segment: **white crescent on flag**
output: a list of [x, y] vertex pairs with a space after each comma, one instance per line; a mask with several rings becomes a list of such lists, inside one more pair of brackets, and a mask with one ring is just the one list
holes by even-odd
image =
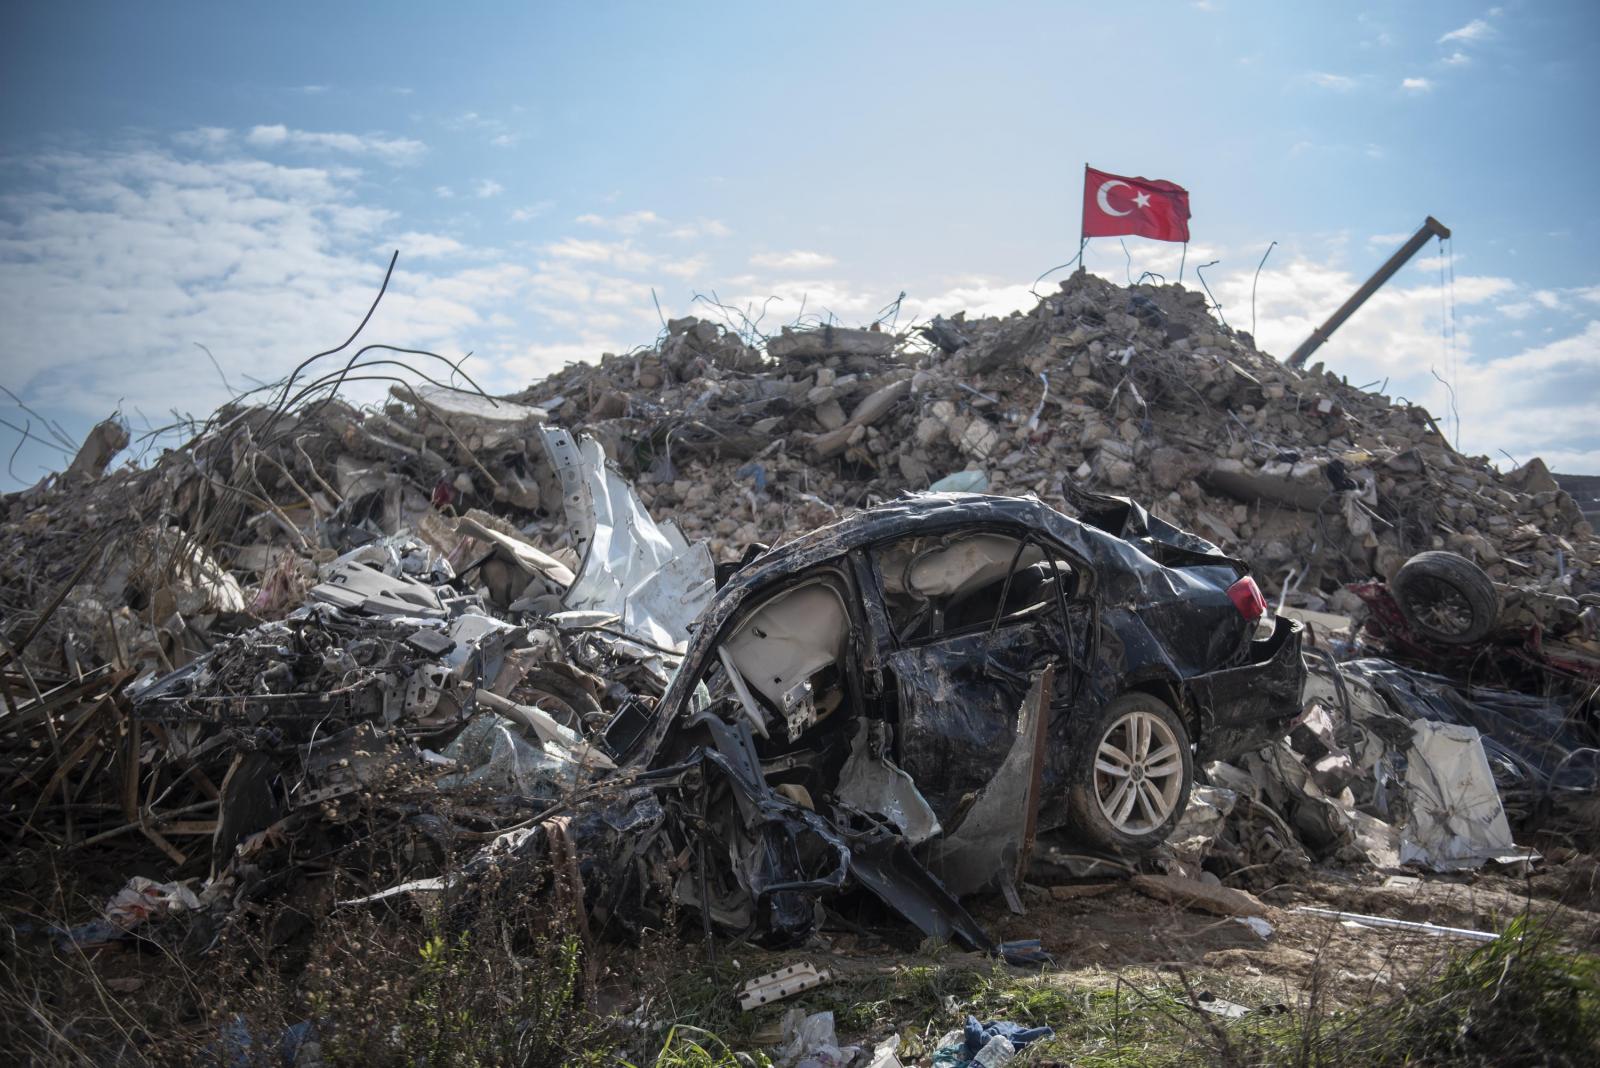
[[1131, 188], [1128, 183], [1120, 180], [1111, 180], [1103, 183], [1099, 188], [1096, 195], [1097, 204], [1101, 211], [1112, 216], [1125, 216], [1131, 213], [1131, 209], [1120, 211], [1113, 209], [1108, 200], [1107, 194], [1110, 189], [1117, 186], [1127, 187]]

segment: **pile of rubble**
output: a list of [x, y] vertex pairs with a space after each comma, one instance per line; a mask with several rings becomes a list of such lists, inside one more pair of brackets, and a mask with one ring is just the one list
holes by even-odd
[[654, 347], [568, 368], [512, 398], [496, 400], [436, 385], [394, 384], [388, 404], [356, 408], [333, 395], [337, 377], [289, 384], [267, 404], [227, 406], [187, 443], [147, 467], [125, 467], [97, 478], [127, 434], [112, 421], [98, 427], [69, 471], [5, 499], [0, 609], [12, 621], [36, 618], [58, 592], [66, 598], [28, 654], [49, 664], [110, 663], [173, 666], [203, 647], [213, 626], [286, 611], [319, 565], [349, 546], [479, 509], [549, 546], [570, 543], [553, 466], [527, 429], [550, 421], [596, 438], [654, 514], [671, 519], [722, 562], [906, 490], [953, 489], [1033, 495], [1063, 508], [1073, 487], [1127, 495], [1246, 561], [1275, 603], [1351, 616], [1361, 605], [1347, 584], [1393, 574], [1415, 552], [1448, 549], [1477, 562], [1502, 588], [1506, 622], [1584, 637], [1582, 598], [1600, 589], [1600, 540], [1538, 459], [1506, 475], [1451, 449], [1425, 410], [1349, 386], [1331, 372], [1290, 370], [1209, 315], [1203, 295], [1175, 286], [1122, 287], [1078, 273], [1026, 314], [969, 321], [958, 315], [906, 333], [825, 327], [751, 339], [703, 319], [672, 320]]
[[[699, 900], [725, 926], [751, 921], [748, 900], [704, 882], [704, 775], [739, 775], [734, 746], [687, 755], [644, 786], [615, 779], [616, 737], [648, 720], [720, 578], [766, 546], [912, 489], [1031, 494], [1069, 514], [1083, 490], [1124, 494], [1250, 565], [1271, 598], [1331, 627], [1382, 602], [1384, 581], [1421, 550], [1453, 550], [1500, 584], [1499, 650], [1553, 679], [1539, 694], [1497, 698], [1510, 721], [1562, 725], [1589, 700], [1572, 684], [1600, 677], [1600, 540], [1537, 459], [1507, 475], [1451, 449], [1425, 410], [1353, 388], [1328, 371], [1291, 371], [1209, 316], [1203, 297], [1176, 286], [1122, 287], [1079, 273], [1026, 314], [971, 320], [956, 315], [904, 333], [825, 326], [761, 338], [700, 319], [672, 320], [652, 348], [570, 367], [513, 397], [494, 398], [411, 371], [380, 404], [356, 406], [338, 395], [349, 378], [386, 378], [388, 359], [305, 365], [273, 390], [233, 402], [152, 463], [109, 468], [129, 436], [114, 420], [98, 426], [69, 470], [2, 501], [0, 774], [9, 786], [0, 824], [15, 840], [72, 849], [147, 841], [199, 889], [145, 882], [129, 890], [140, 909], [232, 910], [261, 897], [440, 886], [523, 854], [566, 859], [603, 923], [642, 900], [645, 862], [629, 845], [638, 826], [670, 826], [647, 878], [673, 901]], [[1594, 792], [1595, 763], [1579, 757], [1589, 726], [1538, 742], [1462, 712], [1453, 700], [1386, 665], [1330, 670], [1296, 735], [1237, 764], [1209, 768], [1177, 855], [1230, 871], [1315, 860], [1391, 864], [1441, 838], [1418, 824], [1430, 810], [1395, 802], [1399, 776], [1449, 756], [1416, 721], [1466, 723], [1498, 742], [1492, 772], [1514, 815], [1548, 811], [1553, 792]], [[930, 925], [985, 939], [943, 889], [917, 884]], [[852, 859], [909, 879], [904, 844]], [[774, 895], [793, 930], [811, 923], [812, 907]], [[1508, 834], [1444, 860], [1508, 855]], [[739, 795], [741, 811], [779, 804], [754, 792]], [[1361, 651], [1351, 631], [1338, 652]]]
[[940, 319], [902, 339], [875, 329], [787, 330], [766, 342], [766, 362], [733, 332], [703, 320], [673, 320], [655, 348], [566, 369], [518, 396], [602, 440], [653, 510], [672, 516], [724, 558], [901, 491], [941, 488], [1032, 494], [1060, 508], [1074, 486], [1131, 496], [1177, 526], [1195, 531], [1251, 565], [1269, 596], [1292, 606], [1350, 616], [1361, 603], [1346, 584], [1393, 573], [1420, 550], [1450, 550], [1477, 562], [1503, 589], [1506, 621], [1564, 635], [1579, 629], [1583, 595], [1596, 593], [1600, 545], [1577, 506], [1536, 458], [1508, 475], [1452, 449], [1425, 409], [1355, 388], [1319, 365], [1301, 373], [1287, 368], [1208, 314], [1204, 295], [1175, 286], [1120, 286], [1079, 273], [1028, 313], [980, 320]]

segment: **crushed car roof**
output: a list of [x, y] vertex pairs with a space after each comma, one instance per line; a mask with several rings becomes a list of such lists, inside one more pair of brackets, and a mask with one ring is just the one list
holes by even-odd
[[[875, 542], [972, 525], [993, 523], [1039, 530], [1081, 555], [1091, 566], [1108, 572], [1100, 577], [1111, 584], [1101, 592], [1118, 597], [1116, 570], [1144, 571], [1152, 565], [1167, 567], [1218, 565], [1244, 575], [1249, 568], [1205, 540], [1149, 515], [1145, 509], [1126, 498], [1081, 494], [1078, 518], [1070, 517], [1031, 496], [1018, 497], [963, 493], [916, 493], [863, 510], [789, 541], [756, 557], [729, 580], [729, 587], [749, 588], [776, 574], [807, 567]], [[719, 615], [715, 605], [704, 624]]]

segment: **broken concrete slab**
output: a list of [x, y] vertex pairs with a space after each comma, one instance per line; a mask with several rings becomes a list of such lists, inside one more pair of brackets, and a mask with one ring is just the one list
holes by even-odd
[[778, 359], [793, 357], [816, 358], [851, 355], [868, 356], [887, 356], [895, 347], [897, 339], [893, 334], [871, 330], [826, 326], [805, 330], [798, 330], [785, 326], [777, 337], [768, 339], [767, 350], [769, 355]]

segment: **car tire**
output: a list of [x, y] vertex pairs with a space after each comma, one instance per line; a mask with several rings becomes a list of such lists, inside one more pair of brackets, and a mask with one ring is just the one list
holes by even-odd
[[1183, 814], [1190, 794], [1193, 763], [1188, 732], [1180, 716], [1167, 703], [1150, 694], [1129, 691], [1105, 705], [1085, 734], [1071, 773], [1068, 796], [1071, 823], [1078, 836], [1090, 845], [1118, 853], [1144, 853], [1165, 841]]
[[1498, 596], [1488, 575], [1473, 562], [1455, 553], [1444, 551], [1429, 551], [1415, 555], [1399, 568], [1389, 585], [1391, 593], [1407, 623], [1416, 634], [1431, 641], [1452, 645], [1472, 644], [1485, 638], [1496, 624], [1499, 612]]

